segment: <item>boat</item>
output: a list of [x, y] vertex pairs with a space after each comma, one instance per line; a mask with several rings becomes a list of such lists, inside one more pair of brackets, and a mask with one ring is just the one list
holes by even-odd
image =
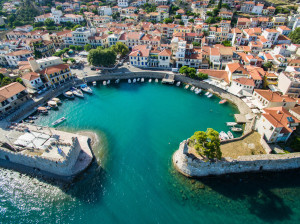
[[209, 92], [207, 92], [206, 91], [205, 96], [207, 96], [211, 93]]
[[48, 111], [46, 107], [38, 107], [37, 110], [39, 113], [44, 114], [48, 114]]
[[202, 89], [200, 88], [196, 91], [194, 92], [197, 94], [201, 93]]
[[75, 98], [74, 97], [73, 92], [69, 91], [68, 91], [63, 94], [63, 95], [68, 98], [71, 99]]
[[118, 79], [114, 81], [116, 82], [114, 83], [118, 84], [120, 80], [121, 79]]
[[35, 116], [29, 116], [28, 119], [31, 120], [36, 120], [38, 118]]
[[233, 127], [232, 126], [231, 131], [238, 132], [242, 132], [244, 130], [241, 128], [237, 127]]
[[52, 101], [48, 101], [47, 103], [49, 107], [53, 108], [57, 108], [57, 106], [58, 106], [56, 102], [51, 100]]
[[190, 90], [193, 91], [194, 91], [195, 87], [193, 85]]
[[209, 98], [210, 98], [214, 95], [211, 93], [208, 95], [206, 96]]
[[149, 79], [150, 84], [152, 81], [152, 79]]
[[234, 137], [231, 131], [228, 131], [227, 134], [231, 140], [232, 139], [234, 138]]
[[141, 81], [140, 80], [140, 78], [137, 78], [137, 82]]
[[158, 83], [158, 79], [155, 79], [155, 82]]
[[136, 83], [136, 79], [134, 77], [133, 82], [134, 83]]
[[71, 90], [75, 96], [82, 98], [84, 98], [84, 96], [81, 90], [74, 87], [72, 87]]
[[189, 85], [187, 85], [186, 84], [185, 89], [188, 89], [189, 87]]
[[107, 80], [107, 85], [109, 85], [110, 84], [110, 80]]
[[219, 134], [219, 138], [222, 140], [228, 140], [229, 138], [229, 136], [223, 131], [222, 130]]
[[96, 81], [94, 81], [92, 82], [93, 86], [96, 86], [97, 82], [96, 84]]
[[219, 104], [223, 104], [227, 102], [228, 101], [224, 99], [220, 101]]
[[63, 103], [61, 101], [59, 98], [52, 98], [51, 101], [55, 101], [58, 105]]
[[85, 84], [81, 84], [83, 85], [80, 85], [81, 90], [84, 92], [92, 94], [93, 92], [93, 91], [90, 87]]
[[238, 124], [235, 122], [226, 122], [226, 125], [229, 126], [234, 126]]
[[128, 79], [128, 83], [131, 83], [131, 79]]
[[141, 82], [144, 82], [144, 78], [141, 78]]
[[56, 126], [56, 125], [60, 124], [66, 120], [66, 118], [64, 117], [61, 118], [52, 123], [52, 126]]
[[179, 80], [176, 84], [176, 86], [180, 86], [181, 82]]
[[107, 84], [107, 82], [105, 81], [103, 81], [103, 85], [106, 86]]

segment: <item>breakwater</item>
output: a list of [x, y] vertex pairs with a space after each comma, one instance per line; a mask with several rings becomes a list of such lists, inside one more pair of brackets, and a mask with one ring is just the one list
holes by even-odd
[[201, 160], [188, 152], [188, 146], [185, 140], [180, 145], [178, 150], [173, 154], [173, 163], [176, 169], [185, 176], [194, 177], [214, 176], [235, 173], [259, 172], [268, 171], [279, 171], [291, 169], [295, 169], [300, 168], [300, 153], [280, 154], [253, 155], [251, 156], [241, 156], [236, 159], [233, 159], [229, 157], [224, 158], [220, 161], [215, 161], [213, 162]]

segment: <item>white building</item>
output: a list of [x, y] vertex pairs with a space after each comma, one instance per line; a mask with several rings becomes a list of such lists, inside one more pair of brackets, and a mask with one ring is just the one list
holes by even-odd
[[278, 87], [280, 90], [284, 95], [288, 95], [295, 98], [299, 98], [300, 96], [300, 74], [298, 74], [287, 72], [282, 72], [278, 77]]
[[51, 13], [45, 14], [35, 17], [35, 22], [43, 22], [48, 18], [53, 20], [56, 24], [60, 24], [62, 22], [70, 22], [74, 23], [79, 24], [84, 21], [84, 17], [82, 15], [70, 14], [65, 14], [64, 16], [61, 10], [57, 10], [54, 8], [52, 8], [51, 11]]
[[29, 90], [29, 92], [33, 92], [38, 89], [43, 87], [44, 85], [40, 77], [40, 74], [39, 74], [35, 72], [30, 72], [23, 75], [22, 75], [21, 79], [22, 79], [24, 84]]
[[21, 51], [16, 51], [9, 53], [8, 52], [5, 56], [5, 58], [9, 66], [14, 67], [18, 66], [18, 62], [23, 61], [27, 61], [28, 58], [33, 56], [33, 55], [32, 51], [26, 50], [19, 50]]
[[274, 44], [276, 43], [279, 35], [279, 31], [278, 31], [274, 29], [265, 29], [262, 34], [262, 36], [263, 36], [268, 40], [272, 42]]
[[129, 3], [128, 5], [128, 0], [118, 0], [118, 6], [120, 7], [124, 7], [122, 8], [128, 7]]
[[107, 16], [105, 15], [109, 16], [112, 15], [112, 11], [111, 7], [107, 6], [101, 6], [98, 8], [98, 12], [100, 16]]
[[158, 54], [158, 67], [165, 68], [170, 68], [171, 60], [172, 53], [171, 50], [165, 49], [159, 53]]
[[231, 85], [228, 90], [231, 93], [240, 97], [243, 96], [251, 96], [255, 86], [254, 80], [252, 79], [241, 77], [243, 78], [239, 78], [232, 80]]

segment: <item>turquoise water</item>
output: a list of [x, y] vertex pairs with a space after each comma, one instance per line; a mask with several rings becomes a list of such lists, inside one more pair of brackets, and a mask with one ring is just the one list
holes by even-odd
[[219, 131], [228, 131], [225, 121], [233, 121], [233, 114], [237, 112], [231, 105], [218, 105], [219, 100], [216, 96], [210, 99], [203, 95], [196, 95], [190, 91], [177, 87], [172, 87], [154, 83], [132, 84], [122, 83], [116, 86], [96, 87], [93, 95], [85, 95], [85, 99], [77, 99], [63, 102], [58, 111], [51, 111], [48, 116], [39, 117], [37, 124], [48, 125], [64, 115], [68, 120], [59, 126], [60, 129], [72, 131], [93, 130], [99, 134], [102, 145], [94, 149], [96, 160], [87, 171], [72, 184], [67, 187], [59, 183], [52, 184], [12, 171], [0, 169], [0, 223], [170, 223], [298, 223], [300, 219], [300, 190], [299, 171], [276, 174], [255, 175], [251, 174], [218, 178], [206, 178], [198, 181], [186, 178], [176, 172], [172, 166], [171, 157], [181, 141], [189, 137], [196, 131], [211, 127]]

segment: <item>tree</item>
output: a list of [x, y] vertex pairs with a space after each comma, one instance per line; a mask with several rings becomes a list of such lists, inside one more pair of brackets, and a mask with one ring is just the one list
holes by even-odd
[[69, 48], [73, 50], [76, 50], [76, 46], [74, 45], [70, 45]]
[[5, 86], [11, 83], [12, 82], [10, 78], [8, 77], [4, 77], [1, 82], [1, 87]]
[[200, 155], [205, 157], [211, 160], [215, 159], [219, 159], [219, 161], [222, 157], [222, 153], [220, 148], [220, 144], [219, 133], [213, 129], [209, 128], [208, 128], [206, 132], [200, 131], [195, 132], [193, 136], [190, 137], [189, 145], [195, 148], [196, 152]]
[[54, 20], [50, 19], [51, 18], [47, 18], [44, 22], [45, 26], [50, 27], [54, 26], [55, 24]]
[[207, 11], [206, 14], [208, 16], [213, 16], [213, 13], [211, 11]]
[[230, 41], [226, 40], [228, 41], [223, 41], [222, 44], [227, 47], [231, 47], [232, 46]]
[[76, 63], [76, 60], [73, 58], [69, 58], [69, 59], [72, 64]]
[[218, 7], [218, 9], [221, 9], [222, 7], [222, 0], [219, 0]]
[[182, 66], [179, 70], [179, 71], [181, 74], [185, 74], [187, 76], [191, 78], [195, 78], [196, 76], [196, 70], [197, 69], [186, 66]]
[[89, 51], [93, 48], [92, 47], [90, 44], [86, 44], [84, 47], [84, 50], [88, 52]]
[[76, 25], [72, 28], [72, 31], [74, 31], [78, 28], [82, 27], [82, 26], [78, 24]]
[[171, 23], [173, 23], [173, 20], [170, 18], [165, 18], [163, 22], [166, 24]]
[[262, 65], [262, 66], [266, 72], [267, 70], [268, 72], [268, 68], [269, 70], [272, 66], [273, 65], [272, 62], [267, 62]]
[[289, 38], [291, 39], [294, 44], [300, 44], [300, 27], [297, 28], [289, 34]]
[[198, 42], [194, 42], [196, 41], [192, 42], [193, 46], [200, 46], [202, 45]]
[[90, 50], [87, 58], [89, 63], [92, 65], [97, 66], [109, 66], [114, 64], [116, 60], [116, 52], [109, 48], [104, 49], [100, 47], [96, 48], [98, 49], [94, 49]]
[[117, 13], [112, 14], [112, 18], [115, 20], [120, 17], [120, 13], [119, 12], [115, 12]]
[[125, 56], [129, 51], [128, 47], [123, 43], [121, 42], [117, 42], [115, 46], [114, 44], [112, 47], [112, 50], [116, 52], [116, 53], [122, 55], [120, 56]]
[[76, 45], [75, 48], [76, 51], [82, 51], [83, 49], [83, 47], [79, 45]]
[[38, 59], [42, 57], [42, 56], [41, 52], [35, 49], [33, 53], [34, 53], [35, 58]]
[[62, 10], [62, 6], [60, 5], [59, 5], [55, 8], [58, 10]]
[[17, 77], [15, 81], [21, 83], [19, 84], [23, 84], [23, 80], [19, 77], [18, 78]]
[[184, 23], [182, 20], [179, 22], [179, 25], [182, 25], [183, 27]]
[[205, 22], [209, 24], [217, 23], [216, 22], [216, 21], [215, 17], [209, 17]]
[[64, 63], [67, 63], [69, 59], [70, 58], [64, 58], [62, 59]]
[[209, 79], [208, 78], [208, 74], [203, 73], [199, 72], [197, 75], [197, 77], [201, 80]]
[[181, 19], [181, 15], [175, 15], [174, 18], [177, 19]]
[[193, 23], [194, 23], [194, 19], [189, 19], [188, 22]]

